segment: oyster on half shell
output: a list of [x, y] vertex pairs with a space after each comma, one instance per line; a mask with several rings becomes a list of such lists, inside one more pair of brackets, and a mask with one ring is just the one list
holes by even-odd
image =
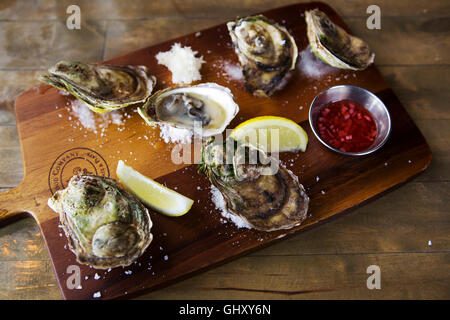
[[375, 55], [364, 41], [347, 33], [344, 29], [336, 25], [329, 19], [327, 15], [318, 9], [305, 12], [305, 18], [307, 25], [307, 36], [312, 50], [315, 55], [324, 62], [335, 68], [358, 70], [363, 70], [373, 63]]
[[255, 96], [264, 97], [270, 96], [276, 91], [282, 89], [289, 79], [291, 72], [295, 67], [298, 51], [295, 41], [286, 28], [261, 15], [256, 15], [238, 19], [236, 21], [228, 22], [227, 25], [235, 51], [238, 56], [246, 82], [246, 89]]
[[117, 66], [98, 64], [93, 64], [69, 61], [61, 61], [48, 70], [48, 74], [43, 75], [39, 80], [62, 90], [68, 92], [84, 103], [92, 110], [98, 113], [103, 113], [143, 102], [150, 96], [156, 83], [156, 77], [148, 75], [146, 66]]
[[[277, 160], [268, 156], [263, 152], [250, 145], [239, 143], [229, 137], [224, 143], [211, 139], [204, 144], [202, 151], [202, 160], [199, 166], [199, 172], [204, 173], [215, 187], [221, 192], [225, 200], [226, 208], [229, 213], [239, 217], [245, 221], [253, 228], [264, 231], [272, 231], [291, 228], [301, 224], [307, 214], [309, 199], [298, 179], [292, 172], [280, 165]], [[275, 162], [276, 166], [271, 165]]]
[[152, 240], [151, 228], [152, 224], [148, 211], [133, 195], [119, 186], [114, 179], [91, 175], [75, 175], [70, 180], [67, 188], [56, 192], [48, 201], [48, 206], [60, 215], [60, 221], [69, 243], [69, 248], [76, 256], [78, 262], [100, 269], [104, 269], [130, 265], [143, 253]]
[[212, 83], [204, 83], [200, 85], [173, 87], [158, 91], [149, 98], [146, 103], [139, 108], [138, 112], [148, 124], [153, 125], [160, 123], [167, 124], [174, 127], [188, 129], [192, 130], [198, 134], [206, 137], [222, 133], [226, 127], [239, 111], [239, 107], [234, 101], [232, 93], [228, 88]]

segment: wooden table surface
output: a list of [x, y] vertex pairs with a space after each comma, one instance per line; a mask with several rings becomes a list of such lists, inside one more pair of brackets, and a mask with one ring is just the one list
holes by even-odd
[[[145, 294], [139, 298], [154, 299], [450, 299], [450, 109], [448, 105], [450, 94], [450, 3], [445, 0], [376, 1], [368, 0], [327, 0], [356, 34], [366, 40], [376, 53], [376, 64], [426, 138], [433, 152], [432, 164], [424, 173], [396, 190], [340, 218], [168, 287]], [[76, 59], [84, 61], [100, 61], [227, 21], [233, 18], [296, 2], [287, 0], [272, 1], [264, 0], [183, 0], [161, 1], [133, 0], [63, 0], [1, 0], [0, 5], [0, 192], [16, 187], [23, 178], [22, 160], [14, 113], [14, 99], [22, 91], [37, 84], [36, 77], [57, 61], [63, 59]], [[32, 218], [25, 218], [0, 228], [0, 299], [61, 299], [49, 257], [37, 225]], [[381, 30], [369, 30], [366, 26], [366, 7], [376, 3], [381, 9]], [[77, 3], [81, 9], [81, 30], [68, 30], [66, 26], [66, 8]], [[366, 283], [369, 265], [379, 265], [381, 272], [381, 289], [368, 290]]]

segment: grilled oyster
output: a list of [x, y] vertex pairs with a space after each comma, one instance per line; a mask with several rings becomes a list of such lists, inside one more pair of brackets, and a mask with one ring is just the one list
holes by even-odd
[[[253, 146], [239, 143], [229, 138], [223, 142], [217, 142], [212, 139], [205, 143], [202, 150], [202, 160], [199, 166], [199, 172], [204, 173], [215, 187], [223, 194], [228, 212], [243, 219], [253, 228], [264, 231], [272, 231], [291, 228], [300, 224], [306, 217], [309, 199], [298, 179], [292, 172], [283, 167], [279, 166], [277, 161], [276, 166], [272, 165], [275, 160]], [[259, 161], [251, 161], [253, 157]], [[224, 161], [231, 158], [233, 161]]]
[[147, 68], [144, 66], [116, 66], [67, 61], [61, 61], [48, 70], [48, 74], [41, 76], [40, 81], [56, 87], [71, 94], [86, 104], [92, 110], [99, 113], [102, 113], [122, 108], [131, 105], [144, 102], [150, 95], [156, 83], [156, 77], [147, 75]]
[[363, 70], [373, 63], [375, 55], [371, 51], [368, 45], [362, 40], [354, 36], [350, 35], [343, 29], [332, 22], [325, 13], [317, 9], [305, 12], [305, 18], [307, 25], [307, 35], [312, 50], [315, 55], [324, 62], [335, 68], [358, 70]]
[[228, 88], [212, 83], [205, 83], [192, 86], [173, 87], [158, 91], [150, 97], [146, 103], [138, 109], [139, 113], [148, 124], [153, 125], [161, 123], [180, 128], [190, 129], [198, 134], [206, 137], [221, 133], [231, 121], [239, 111], [238, 105], [234, 102], [232, 93]]
[[233, 44], [235, 52], [238, 56], [246, 82], [246, 89], [254, 95], [260, 97], [265, 97], [270, 96], [276, 91], [282, 89], [287, 82], [288, 78], [295, 66], [298, 54], [298, 50], [294, 39], [285, 28], [261, 15], [256, 15], [238, 19], [232, 22], [228, 22], [227, 25]]
[[78, 263], [87, 264], [96, 268], [103, 269], [129, 265], [137, 259], [145, 250], [152, 240], [151, 228], [152, 224], [148, 211], [132, 194], [122, 188], [112, 179], [91, 175], [76, 175], [71, 178], [67, 188], [56, 192], [48, 201], [48, 206], [60, 215], [60, 221], [68, 239], [70, 250], [76, 255]]

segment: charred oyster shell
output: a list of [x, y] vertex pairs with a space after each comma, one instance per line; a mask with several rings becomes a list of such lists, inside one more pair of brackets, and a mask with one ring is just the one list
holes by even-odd
[[135, 104], [144, 102], [150, 95], [156, 83], [156, 77], [147, 75], [147, 68], [144, 66], [117, 66], [67, 61], [61, 61], [48, 70], [48, 74], [43, 75], [39, 80], [62, 90], [68, 92], [84, 103], [92, 110], [98, 113], [102, 113], [126, 107]]
[[86, 264], [99, 269], [105, 269], [128, 265], [135, 261], [145, 250], [152, 240], [151, 228], [152, 224], [148, 211], [132, 194], [122, 188], [112, 179], [91, 175], [76, 175], [71, 178], [67, 188], [56, 192], [48, 201], [48, 206], [60, 215], [60, 221], [69, 243], [69, 248], [76, 256], [79, 263]]
[[[273, 231], [283, 229], [289, 229], [302, 223], [307, 214], [309, 199], [298, 179], [292, 172], [279, 165], [277, 160], [276, 167], [271, 165], [275, 160], [269, 157], [265, 153], [250, 145], [241, 144], [228, 137], [224, 142], [217, 142], [212, 139], [205, 143], [202, 150], [202, 160], [199, 166], [199, 172], [204, 173], [215, 187], [221, 192], [224, 197], [228, 212], [239, 217], [247, 222], [253, 228], [264, 231]], [[251, 161], [252, 153], [259, 161]]]
[[291, 72], [295, 67], [298, 51], [295, 41], [286, 28], [261, 15], [256, 15], [238, 19], [232, 22], [228, 22], [227, 25], [235, 51], [238, 56], [246, 82], [246, 89], [254, 95], [260, 97], [264, 97], [271, 96], [274, 92], [283, 88], [289, 78]]
[[324, 62], [335, 68], [358, 70], [363, 70], [373, 63], [375, 55], [364, 41], [354, 36], [350, 35], [343, 29], [332, 22], [325, 13], [317, 9], [305, 12], [305, 18], [307, 25], [307, 36], [312, 50], [315, 55]]
[[206, 137], [222, 133], [223, 131], [239, 111], [238, 105], [234, 102], [232, 93], [228, 88], [212, 83], [204, 83], [199, 85], [189, 86], [173, 87], [158, 91], [149, 98], [147, 102], [138, 109], [139, 113], [148, 124], [153, 125], [161, 123], [180, 128], [190, 129], [200, 135]]

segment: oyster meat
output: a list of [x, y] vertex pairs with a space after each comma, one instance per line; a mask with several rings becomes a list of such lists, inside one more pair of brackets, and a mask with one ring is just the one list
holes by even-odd
[[60, 215], [60, 221], [69, 243], [69, 248], [76, 256], [78, 262], [100, 269], [104, 269], [130, 265], [144, 252], [152, 240], [151, 228], [152, 224], [148, 211], [133, 195], [119, 186], [114, 179], [91, 175], [75, 175], [71, 179], [66, 189], [58, 191], [48, 200], [48, 206]]
[[[239, 143], [228, 137], [225, 141], [215, 141], [211, 139], [204, 144], [202, 151], [202, 160], [199, 166], [199, 172], [204, 173], [215, 187], [221, 192], [225, 200], [227, 211], [231, 214], [237, 216], [247, 222], [249, 226], [262, 231], [273, 231], [283, 229], [289, 229], [302, 223], [307, 214], [309, 199], [298, 179], [291, 171], [279, 165], [279, 162], [251, 145]], [[255, 158], [259, 161], [252, 161], [252, 153]]]
[[174, 127], [188, 129], [192, 130], [198, 134], [206, 137], [222, 133], [226, 127], [239, 111], [239, 107], [234, 101], [232, 93], [228, 88], [212, 83], [205, 83], [192, 86], [173, 87], [158, 91], [149, 98], [147, 102], [138, 109], [139, 113], [148, 124], [153, 125], [160, 123], [167, 124]]
[[342, 28], [336, 25], [329, 19], [327, 15], [318, 9], [305, 12], [305, 18], [307, 25], [307, 36], [312, 50], [315, 55], [325, 63], [336, 68], [356, 70], [363, 70], [373, 63], [375, 55], [364, 41], [354, 36], [350, 35]]
[[150, 96], [156, 83], [156, 77], [148, 75], [146, 66], [117, 66], [67, 61], [61, 61], [48, 70], [48, 74], [43, 75], [39, 80], [43, 82], [58, 88], [71, 94], [84, 103], [92, 110], [99, 113], [107, 112], [143, 102]]
[[265, 97], [270, 96], [276, 91], [282, 89], [289, 79], [291, 72], [295, 67], [298, 51], [295, 41], [286, 28], [261, 15], [239, 18], [238, 20], [226, 23], [232, 40], [233, 46], [243, 70], [246, 83], [246, 89], [254, 95], [260, 97]]

